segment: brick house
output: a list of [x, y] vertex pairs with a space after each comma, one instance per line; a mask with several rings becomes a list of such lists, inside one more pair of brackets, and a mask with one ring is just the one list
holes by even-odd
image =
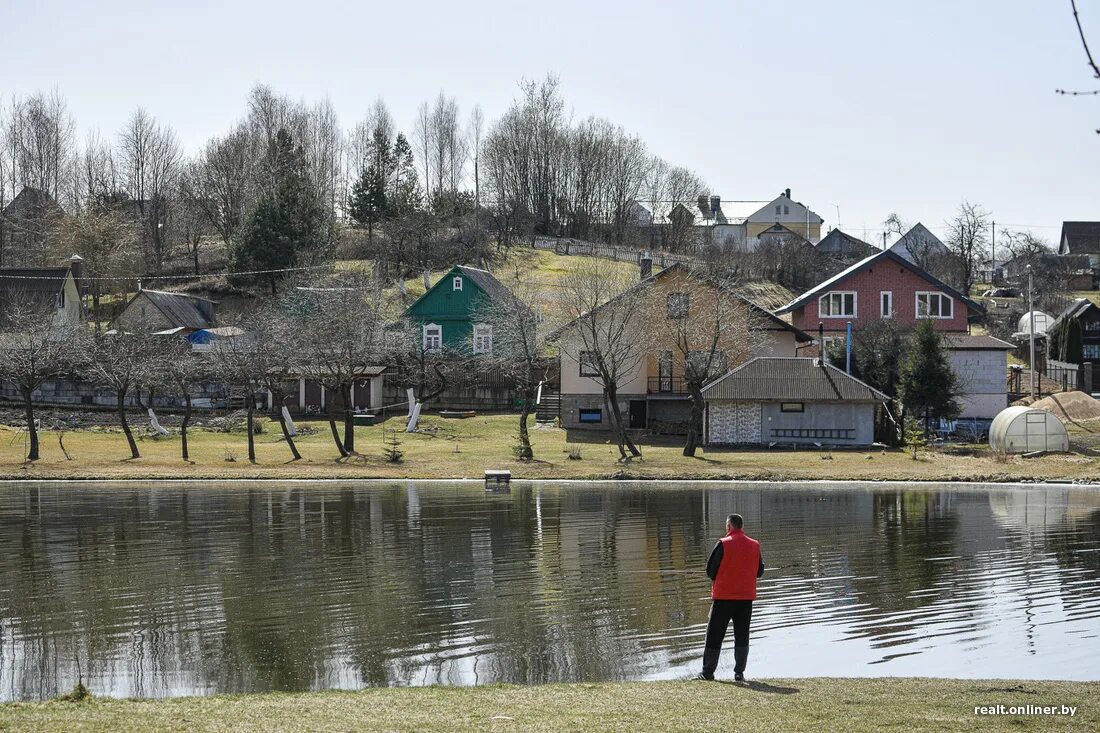
[[914, 328], [920, 320], [931, 319], [936, 330], [945, 334], [945, 346], [951, 354], [952, 365], [960, 381], [963, 418], [991, 418], [1007, 405], [1007, 354], [1013, 345], [987, 336], [975, 336], [970, 333], [970, 322], [985, 315], [984, 307], [891, 249], [869, 256], [802, 294], [779, 310], [778, 314], [790, 314], [794, 327], [812, 334], [819, 332], [827, 345], [833, 340], [844, 341], [849, 322], [854, 331], [881, 319], [895, 320], [905, 328]]

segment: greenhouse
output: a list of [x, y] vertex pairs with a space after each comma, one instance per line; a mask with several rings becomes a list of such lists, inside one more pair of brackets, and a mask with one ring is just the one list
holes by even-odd
[[1069, 451], [1068, 435], [1064, 425], [1055, 415], [1047, 411], [1025, 406], [1013, 406], [1001, 411], [994, 419], [990, 427], [989, 438], [991, 448], [1002, 453], [1060, 452]]

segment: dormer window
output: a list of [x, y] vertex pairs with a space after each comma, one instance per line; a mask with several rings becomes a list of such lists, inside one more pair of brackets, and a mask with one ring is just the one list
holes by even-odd
[[460, 276], [455, 276], [452, 281], [453, 285], [453, 291], [463, 291], [463, 278]]

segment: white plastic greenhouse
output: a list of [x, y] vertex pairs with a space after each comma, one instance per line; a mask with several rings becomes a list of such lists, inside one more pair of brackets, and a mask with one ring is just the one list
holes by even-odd
[[1036, 311], [1029, 311], [1019, 318], [1017, 332], [1026, 335], [1030, 334], [1031, 328], [1032, 313], [1034, 313], [1034, 326], [1036, 335], [1046, 334], [1047, 330], [1054, 320], [1050, 315], [1037, 309]]
[[1047, 411], [1025, 406], [1013, 406], [1003, 410], [993, 419], [989, 432], [989, 444], [994, 450], [1006, 453], [1027, 453], [1039, 451], [1068, 451], [1069, 447], [1068, 435], [1064, 425], [1055, 415]]

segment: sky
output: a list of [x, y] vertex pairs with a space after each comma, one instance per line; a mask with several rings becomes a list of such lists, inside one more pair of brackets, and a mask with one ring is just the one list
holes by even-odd
[[[0, 97], [56, 88], [66, 97], [79, 128], [113, 137], [138, 105], [175, 129], [189, 152], [245, 115], [246, 94], [257, 82], [307, 102], [330, 98], [345, 129], [364, 117], [371, 101], [382, 96], [400, 127], [411, 132], [416, 107], [442, 90], [458, 99], [464, 114], [478, 103], [491, 123], [517, 98], [519, 81], [556, 74], [573, 117], [603, 116], [641, 137], [655, 154], [696, 170], [722, 199], [770, 200], [786, 187], [834, 226], [873, 242], [881, 241], [882, 222], [891, 211], [940, 233], [963, 198], [989, 209], [1001, 229], [1029, 228], [1054, 242], [1062, 220], [1100, 219], [1100, 96], [1060, 97], [1054, 89], [1095, 89], [1067, 0], [811, 0], [672, 3], [643, 1], [468, 2], [192, 1], [175, 3], [0, 0]], [[1100, 0], [1078, 0], [1085, 29], [1100, 50]]]

